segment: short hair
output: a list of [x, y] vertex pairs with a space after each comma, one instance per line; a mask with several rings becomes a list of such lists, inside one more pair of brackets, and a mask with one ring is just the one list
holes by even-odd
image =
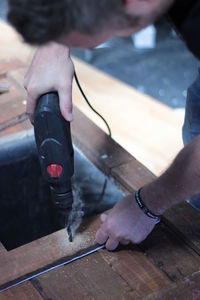
[[94, 34], [101, 31], [106, 27], [121, 28], [127, 27], [127, 24], [135, 24], [137, 21], [137, 17], [130, 16], [125, 13], [124, 4], [124, 0], [9, 0], [9, 8], [8, 19], [12, 25], [16, 28], [23, 37], [26, 42], [33, 44], [42, 44], [56, 39], [64, 34], [67, 34], [73, 31], [89, 34]]

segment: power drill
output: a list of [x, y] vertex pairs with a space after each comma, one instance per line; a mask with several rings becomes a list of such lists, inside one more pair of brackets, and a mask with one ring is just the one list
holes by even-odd
[[51, 92], [41, 96], [38, 100], [34, 118], [34, 131], [43, 178], [49, 184], [53, 201], [60, 211], [66, 218], [66, 225], [69, 235], [69, 239], [72, 240], [70, 236], [70, 228], [68, 228], [68, 221], [69, 215], [72, 209], [73, 199], [71, 180], [74, 173], [74, 154], [71, 137], [70, 127], [70, 123], [65, 120], [61, 114], [59, 106], [59, 97], [57, 92]]

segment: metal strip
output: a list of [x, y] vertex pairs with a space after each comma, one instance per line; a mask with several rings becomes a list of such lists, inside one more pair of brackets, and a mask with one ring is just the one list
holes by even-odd
[[100, 245], [102, 246], [98, 246], [98, 247], [87, 252], [77, 256], [64, 262], [51, 267], [44, 270], [28, 277], [22, 280], [17, 281], [13, 284], [11, 284], [7, 286], [4, 285], [4, 287], [0, 288], [0, 293], [5, 291], [9, 289], [20, 285], [28, 281], [45, 274], [49, 272], [54, 270], [71, 263], [85, 257], [98, 251], [104, 248], [106, 246], [104, 245]]

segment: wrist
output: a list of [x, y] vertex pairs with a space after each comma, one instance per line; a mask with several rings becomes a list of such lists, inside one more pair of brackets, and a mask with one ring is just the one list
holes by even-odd
[[160, 223], [161, 219], [160, 215], [157, 215], [151, 211], [149, 209], [144, 203], [142, 198], [141, 197], [141, 190], [143, 189], [139, 189], [139, 190], [135, 192], [135, 200], [140, 209], [141, 209], [146, 216], [155, 221], [156, 224]]
[[154, 214], [159, 216], [164, 214], [165, 211], [169, 208], [167, 204], [165, 203], [165, 199], [163, 199], [163, 194], [157, 191], [149, 185], [150, 186], [144, 186], [141, 190], [140, 194], [145, 206]]
[[48, 54], [56, 55], [60, 56], [58, 55], [63, 55], [63, 53], [66, 57], [70, 57], [70, 49], [69, 47], [57, 42], [54, 41], [50, 42], [38, 48], [39, 53], [40, 51], [44, 52], [43, 51]]

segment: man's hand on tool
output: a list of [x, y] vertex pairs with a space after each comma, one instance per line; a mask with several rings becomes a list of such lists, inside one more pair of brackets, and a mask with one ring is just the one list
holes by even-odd
[[25, 77], [24, 85], [27, 91], [28, 98], [27, 101], [27, 113], [29, 116], [31, 121], [33, 121], [33, 117], [36, 105], [36, 102], [40, 95], [53, 91], [57, 91], [59, 95], [60, 103], [60, 109], [63, 116], [67, 121], [72, 121], [72, 84], [74, 72], [74, 68], [73, 63], [70, 57], [70, 52], [69, 48], [57, 43], [53, 42], [39, 48], [36, 53], [34, 57], [31, 65]]
[[[185, 201], [200, 193], [200, 134], [186, 146], [179, 153], [172, 164], [162, 175], [143, 187], [140, 194], [145, 205], [150, 211], [156, 215], [161, 215], [168, 209], [174, 205]], [[109, 250], [113, 250], [117, 247], [119, 243], [125, 244], [129, 242], [129, 241], [135, 244], [142, 242], [153, 229], [155, 225], [155, 221], [149, 217], [141, 210], [136, 201], [134, 196], [130, 195], [117, 204], [111, 211], [107, 217], [104, 213], [101, 217], [103, 223], [97, 232], [96, 237], [97, 242], [100, 244], [106, 243], [106, 248]]]
[[106, 243], [106, 248], [111, 251], [117, 248], [120, 243], [126, 245], [131, 242], [137, 244], [143, 241], [149, 234], [153, 229], [156, 224], [154, 220], [145, 215], [143, 211], [139, 207], [135, 200], [134, 195], [129, 195], [114, 206], [109, 215], [103, 214], [101, 216], [101, 220], [103, 223], [100, 228], [97, 232], [96, 237], [96, 241], [100, 244]]

